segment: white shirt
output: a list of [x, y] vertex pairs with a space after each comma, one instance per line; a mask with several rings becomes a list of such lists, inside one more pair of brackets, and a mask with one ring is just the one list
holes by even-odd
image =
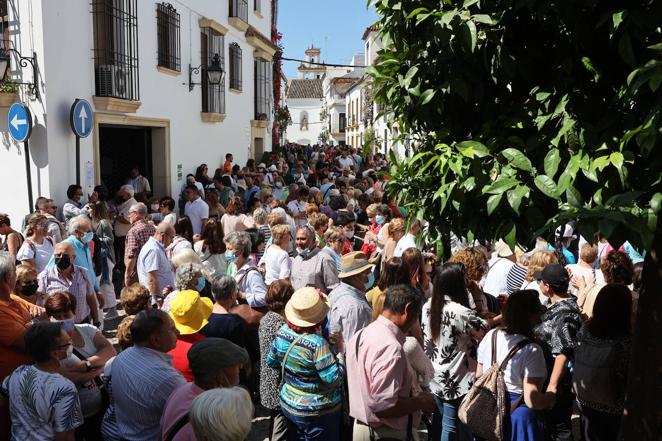
[[[577, 276], [580, 278], [584, 278], [586, 285], [601, 284], [605, 283], [603, 274], [600, 269], [595, 269], [583, 267], [578, 264], [571, 264], [566, 266], [566, 269], [571, 273], [573, 277]], [[572, 283], [572, 277], [569, 286], [569, 291], [574, 297], [578, 296], [579, 290], [577, 286]]]
[[[124, 217], [125, 220], [129, 221], [129, 209], [138, 202], [134, 198], [130, 198], [125, 202], [122, 205], [118, 206], [118, 217]], [[115, 237], [125, 237], [131, 227], [131, 223], [121, 223], [116, 221], [114, 225], [114, 231]]]
[[151, 188], [148, 179], [141, 175], [134, 178], [130, 178], [127, 183], [132, 186], [136, 194], [144, 192], [151, 192]]
[[[287, 207], [295, 216], [301, 213], [305, 212], [306, 203], [298, 200], [293, 200], [288, 203]], [[308, 222], [306, 218], [302, 218], [300, 219], [294, 219], [295, 223], [297, 227], [304, 225]]]
[[193, 202], [190, 201], [186, 203], [185, 208], [185, 213], [189, 218], [192, 224], [194, 234], [201, 234], [203, 220], [209, 219], [209, 208], [206, 202], [200, 198], [196, 198]]
[[[511, 359], [507, 364], [504, 370], [504, 377], [506, 388], [508, 392], [521, 394], [523, 391], [523, 380], [526, 378], [547, 378], [547, 371], [543, 354], [541, 347], [536, 343], [530, 343], [519, 350]], [[521, 334], [508, 334], [503, 331], [498, 331], [497, 338], [497, 350], [496, 361], [499, 363], [503, 361], [512, 348], [524, 338]], [[484, 374], [492, 365], [492, 334], [497, 330], [493, 330], [484, 336], [479, 345], [477, 355], [478, 363], [482, 365]]]
[[52, 241], [50, 238], [46, 237], [41, 245], [29, 239], [25, 240], [19, 249], [17, 253], [16, 259], [22, 262], [28, 260], [34, 259], [36, 271], [38, 274], [44, 270], [54, 251], [54, 246]]
[[168, 223], [169, 224], [173, 226], [176, 224], [177, 218], [176, 214], [173, 212], [171, 212], [163, 217], [162, 222]]
[[415, 237], [412, 233], [407, 233], [398, 241], [394, 250], [393, 257], [401, 257], [404, 251], [409, 248], [417, 248], [415, 241]]
[[490, 268], [487, 274], [484, 286], [483, 291], [494, 296], [504, 295], [508, 295], [507, 282], [507, 277], [510, 270], [515, 263], [503, 257], [497, 257], [490, 262]]
[[273, 281], [281, 279], [287, 279], [290, 277], [291, 269], [291, 261], [287, 252], [286, 251], [274, 246], [270, 246], [266, 251], [263, 257], [265, 264], [265, 284], [270, 285]]
[[348, 168], [353, 168], [354, 164], [354, 159], [350, 156], [349, 155], [345, 158], [341, 156], [337, 159], [341, 169]]

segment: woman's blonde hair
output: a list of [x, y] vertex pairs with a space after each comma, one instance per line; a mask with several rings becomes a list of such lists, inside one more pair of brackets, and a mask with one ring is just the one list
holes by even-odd
[[37, 275], [37, 271], [36, 270], [32, 265], [25, 263], [26, 264], [21, 264], [17, 265], [15, 271], [16, 271], [16, 275], [17, 281], [22, 281], [26, 279], [32, 274]]
[[537, 250], [531, 255], [527, 269], [526, 281], [530, 282], [534, 280], [534, 275], [537, 271], [541, 271], [544, 267], [550, 264], [558, 262], [557, 258], [553, 251], [549, 250]]
[[277, 225], [272, 227], [272, 243], [274, 244], [278, 244], [284, 239], [286, 235], [290, 233], [289, 229], [287, 225], [284, 225], [280, 224], [282, 225]]

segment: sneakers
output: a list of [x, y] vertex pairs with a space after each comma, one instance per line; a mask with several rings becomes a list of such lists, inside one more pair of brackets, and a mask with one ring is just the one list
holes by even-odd
[[106, 320], [110, 320], [118, 317], [119, 315], [117, 311], [116, 307], [111, 307], [113, 308], [110, 308], [105, 311], [104, 318]]

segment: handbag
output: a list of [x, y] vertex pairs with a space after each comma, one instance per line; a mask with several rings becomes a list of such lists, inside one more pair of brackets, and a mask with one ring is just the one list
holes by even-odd
[[[100, 375], [95, 377], [94, 377], [93, 381], [99, 390], [101, 395], [102, 403], [104, 410], [110, 405], [110, 396]], [[87, 361], [86, 357], [74, 347], [73, 350], [73, 354], [82, 361]]]

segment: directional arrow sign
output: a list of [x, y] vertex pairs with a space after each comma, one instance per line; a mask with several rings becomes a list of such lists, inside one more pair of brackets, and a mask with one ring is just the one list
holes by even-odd
[[11, 105], [8, 114], [8, 126], [11, 137], [18, 142], [25, 142], [30, 136], [32, 128], [32, 118], [29, 109], [21, 103], [15, 103]]
[[71, 107], [70, 116], [70, 124], [73, 131], [78, 137], [85, 138], [91, 133], [92, 129], [91, 118], [93, 114], [91, 106], [88, 101], [81, 99], [76, 99]]

